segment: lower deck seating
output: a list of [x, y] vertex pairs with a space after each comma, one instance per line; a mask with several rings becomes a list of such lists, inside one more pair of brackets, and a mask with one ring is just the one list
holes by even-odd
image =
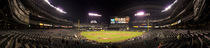
[[15, 30], [7, 31], [0, 31], [0, 48], [155, 48], [159, 47], [160, 48], [209, 48], [210, 44], [210, 35], [208, 31], [193, 30], [188, 31], [184, 30], [176, 30], [176, 31], [168, 29], [164, 30], [151, 30], [150, 32], [146, 32], [147, 34], [142, 37], [137, 37], [128, 41], [123, 42], [119, 43], [103, 43], [89, 42], [85, 40], [83, 40], [79, 38], [75, 38], [74, 35], [78, 35], [79, 31], [74, 30], [62, 29], [53, 29], [51, 30], [25, 30], [19, 31]]

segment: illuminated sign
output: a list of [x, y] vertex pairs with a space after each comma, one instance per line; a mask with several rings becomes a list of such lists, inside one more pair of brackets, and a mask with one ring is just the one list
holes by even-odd
[[133, 26], [134, 28], [138, 28], [138, 26]]
[[111, 20], [111, 24], [120, 23], [127, 23], [131, 20], [130, 19], [129, 17], [121, 18], [116, 17], [112, 19], [109, 20]]
[[45, 25], [43, 23], [39, 23], [40, 27], [41, 26]]

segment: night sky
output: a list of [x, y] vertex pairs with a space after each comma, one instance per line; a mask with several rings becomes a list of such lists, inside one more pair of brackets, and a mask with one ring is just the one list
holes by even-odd
[[[65, 18], [73, 20], [73, 21], [77, 21], [78, 19], [85, 20], [88, 16], [88, 12], [96, 12], [103, 15], [103, 18], [106, 18], [108, 21], [110, 17], [115, 16], [131, 16], [132, 13], [129, 12], [134, 12], [136, 11], [134, 10], [138, 10], [142, 8], [140, 7], [138, 9], [134, 7], [136, 7], [141, 6], [145, 6], [147, 5], [152, 6], [150, 5], [155, 6], [161, 6], [157, 8], [159, 9], [154, 8], [150, 9], [147, 10], [153, 10], [160, 11], [164, 9], [167, 5], [169, 5], [175, 1], [173, 0], [49, 0], [54, 6], [62, 8], [63, 10], [67, 12], [67, 14], [65, 14], [61, 17], [65, 17]], [[134, 11], [129, 10], [131, 11], [125, 11], [130, 9], [133, 8], [135, 9], [131, 9]], [[145, 9], [144, 7], [143, 9]]]

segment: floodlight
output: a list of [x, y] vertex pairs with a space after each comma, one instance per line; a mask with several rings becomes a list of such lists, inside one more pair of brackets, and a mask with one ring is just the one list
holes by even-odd
[[142, 16], [146, 14], [142, 11], [137, 13], [136, 12], [135, 16]]
[[151, 13], [146, 13], [142, 11], [138, 12], [134, 15], [137, 16], [149, 16], [150, 14]]
[[88, 13], [89, 16], [103, 16], [96, 13]]
[[44, 0], [47, 4], [54, 8], [58, 11], [65, 14], [68, 12], [63, 11], [63, 9], [53, 6], [49, 1], [50, 0]]
[[178, 0], [175, 0], [172, 4], [168, 6], [163, 10], [160, 12], [164, 12], [170, 10], [172, 6], [176, 3], [177, 3]]

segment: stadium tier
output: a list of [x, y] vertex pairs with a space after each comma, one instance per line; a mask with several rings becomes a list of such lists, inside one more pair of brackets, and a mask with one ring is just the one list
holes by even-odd
[[0, 32], [1, 36], [1, 41], [0, 43], [1, 47], [12, 48], [104, 48], [108, 47], [131, 48], [155, 48], [161, 46], [161, 48], [168, 48], [166, 47], [173, 48], [184, 48], [188, 47], [203, 48], [207, 48], [210, 46], [208, 46], [210, 42], [209, 39], [210, 31], [192, 30], [194, 31], [182, 30], [169, 29], [165, 30], [151, 30], [151, 32], [137, 32], [119, 31], [101, 31], [85, 32], [81, 32], [76, 30], [68, 29], [49, 29], [45, 30], [41, 29], [33, 29], [29, 30], [18, 30], [2, 31]]

